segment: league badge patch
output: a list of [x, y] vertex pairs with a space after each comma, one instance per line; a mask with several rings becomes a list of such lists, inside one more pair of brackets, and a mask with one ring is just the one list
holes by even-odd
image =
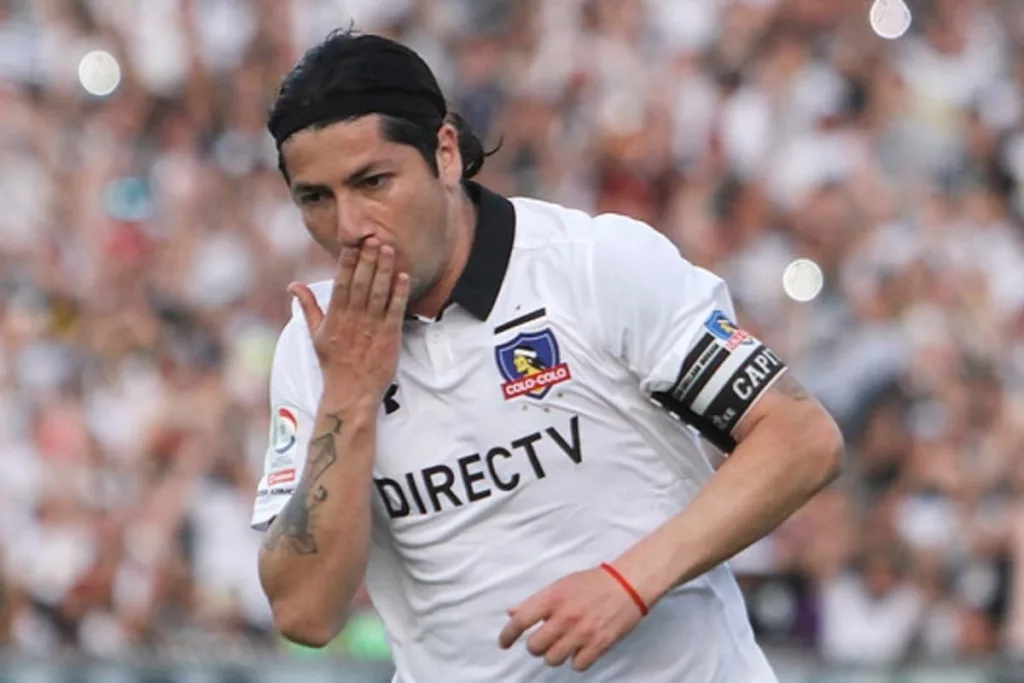
[[754, 338], [749, 334], [741, 329], [727, 317], [723, 311], [715, 310], [705, 323], [705, 328], [715, 337], [723, 343], [727, 349], [731, 351], [742, 345], [750, 345], [755, 342]]
[[521, 396], [526, 396], [538, 400], [544, 398], [553, 386], [571, 379], [571, 374], [567, 363], [561, 362], [558, 343], [550, 329], [545, 329], [535, 332], [523, 333], [495, 349], [497, 366], [505, 382], [502, 386], [503, 395], [507, 401]]
[[275, 409], [273, 419], [273, 447], [275, 452], [279, 454], [284, 454], [295, 445], [297, 440], [298, 422], [295, 413], [287, 407], [282, 406]]

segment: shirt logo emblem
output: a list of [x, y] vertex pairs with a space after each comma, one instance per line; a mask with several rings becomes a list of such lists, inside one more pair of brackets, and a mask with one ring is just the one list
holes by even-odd
[[390, 415], [399, 410], [400, 405], [395, 397], [399, 389], [398, 383], [392, 383], [389, 387], [385, 394], [383, 401], [386, 415]]
[[502, 389], [505, 399], [510, 400], [524, 395], [537, 400], [543, 399], [553, 386], [569, 380], [571, 376], [568, 364], [561, 362], [558, 343], [550, 329], [544, 329], [536, 332], [522, 333], [504, 344], [497, 346], [495, 352], [498, 369], [505, 380]]
[[294, 412], [287, 407], [280, 407], [275, 410], [273, 425], [273, 440], [275, 453], [283, 454], [295, 445], [297, 439], [298, 423]]

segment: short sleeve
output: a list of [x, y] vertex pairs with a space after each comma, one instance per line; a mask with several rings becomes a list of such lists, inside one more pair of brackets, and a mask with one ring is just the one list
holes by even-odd
[[596, 232], [592, 256], [592, 288], [605, 342], [611, 353], [623, 361], [637, 378], [642, 391], [656, 404], [695, 429], [724, 453], [736, 447], [733, 433], [737, 424], [785, 369], [784, 363], [770, 349], [738, 326], [731, 297], [725, 282], [714, 274], [687, 261], [668, 239], [646, 224], [620, 216], [605, 215], [594, 219]]
[[280, 334], [272, 362], [269, 397], [271, 412], [268, 440], [262, 476], [258, 486], [251, 522], [253, 528], [262, 531], [266, 530], [273, 519], [283, 508], [295, 490], [304, 466], [317, 410], [317, 400], [309, 389], [311, 372], [319, 372], [305, 323], [299, 315], [293, 317]]

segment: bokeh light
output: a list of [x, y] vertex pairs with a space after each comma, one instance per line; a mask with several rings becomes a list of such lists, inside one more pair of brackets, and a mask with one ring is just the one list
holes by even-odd
[[870, 24], [875, 33], [885, 39], [896, 39], [904, 35], [911, 25], [912, 21], [912, 14], [909, 8], [903, 0], [874, 0], [869, 13]]
[[78, 72], [79, 82], [88, 93], [95, 96], [106, 96], [114, 92], [121, 82], [121, 69], [116, 57], [104, 50], [95, 50], [86, 54], [79, 63]]
[[822, 270], [818, 264], [811, 259], [801, 258], [795, 260], [788, 265], [783, 274], [783, 288], [787, 296], [798, 302], [808, 302], [816, 298], [823, 288], [824, 278]]

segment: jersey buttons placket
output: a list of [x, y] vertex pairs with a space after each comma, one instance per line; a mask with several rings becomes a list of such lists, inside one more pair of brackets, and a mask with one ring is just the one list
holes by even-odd
[[435, 374], [439, 376], [445, 373], [450, 367], [452, 360], [449, 340], [441, 322], [433, 322], [428, 325], [425, 336], [426, 345], [430, 364]]

